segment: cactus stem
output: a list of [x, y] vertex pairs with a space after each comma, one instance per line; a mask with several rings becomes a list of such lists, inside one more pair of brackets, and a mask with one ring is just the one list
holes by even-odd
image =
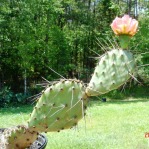
[[[97, 90], [93, 89], [90, 85], [89, 90], [91, 89], [93, 91], [98, 93], [99, 94], [103, 94]], [[88, 91], [86, 93], [87, 97], [90, 97], [91, 95], [87, 93]], [[102, 84], [102, 82], [99, 83]]]

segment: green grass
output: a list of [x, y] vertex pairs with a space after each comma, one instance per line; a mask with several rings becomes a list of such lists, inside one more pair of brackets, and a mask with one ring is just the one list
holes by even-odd
[[[149, 149], [149, 138], [144, 138], [145, 132], [149, 132], [149, 98], [143, 99], [140, 98], [136, 100], [129, 99], [129, 101], [111, 101], [103, 103], [99, 101], [91, 101], [87, 111], [86, 120], [81, 120], [79, 124], [76, 128], [69, 130], [65, 130], [58, 133], [58, 132], [47, 133], [48, 141], [48, 145], [46, 149], [127, 149]], [[12, 108], [6, 108], [0, 109], [0, 127], [8, 127], [19, 124], [25, 123], [29, 116], [29, 114], [32, 110], [32, 106], [22, 106], [24, 107]]]

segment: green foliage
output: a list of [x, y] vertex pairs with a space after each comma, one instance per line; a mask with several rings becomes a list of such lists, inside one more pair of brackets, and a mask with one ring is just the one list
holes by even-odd
[[132, 49], [136, 55], [137, 65], [139, 66], [138, 69], [138, 74], [141, 79], [142, 79], [143, 83], [148, 84], [149, 82], [149, 64], [148, 66], [149, 62], [149, 37], [148, 39], [149, 35], [149, 17], [141, 16], [140, 15], [139, 22], [139, 30], [135, 37], [132, 39], [132, 43], [131, 44], [133, 45]]
[[22, 93], [17, 93], [16, 95], [15, 93], [16, 100], [17, 102], [24, 103], [27, 97], [27, 96]]
[[[0, 88], [6, 84], [6, 86], [10, 86], [14, 94], [24, 92], [25, 87], [27, 87], [28, 91], [32, 90], [32, 85], [41, 82], [41, 76], [50, 80], [56, 79], [60, 77], [47, 68], [50, 67], [65, 77], [76, 78], [81, 79], [87, 83], [95, 65], [95, 60], [90, 58], [91, 57], [97, 56], [93, 51], [102, 54], [102, 50], [96, 42], [96, 38], [102, 40], [111, 37], [111, 31], [110, 24], [115, 17], [116, 16], [126, 13], [127, 5], [124, 1], [104, 0], [98, 1], [83, 0], [85, 1], [63, 0], [46, 0], [42, 1], [38, 0], [18, 0], [20, 1], [10, 0], [7, 1], [3, 0], [0, 3], [0, 44], [1, 42], [0, 51]], [[149, 46], [148, 43], [148, 18], [144, 16], [139, 17], [140, 25], [140, 30], [132, 42], [134, 46], [140, 42], [137, 51], [143, 53], [147, 51]], [[148, 73], [147, 67], [144, 67], [141, 73], [146, 77]], [[144, 58], [143, 54], [139, 62], [140, 64], [144, 64], [148, 63]], [[27, 82], [27, 85], [24, 84], [26, 78]]]
[[13, 99], [14, 98], [14, 94], [10, 89], [9, 87], [3, 87], [0, 91], [0, 105], [1, 107], [5, 106], [10, 103]]
[[128, 84], [125, 86], [123, 86], [117, 90], [114, 90], [106, 94], [100, 96], [100, 98], [105, 97], [107, 97], [109, 101], [110, 100], [126, 100], [128, 98], [134, 98], [138, 99], [136, 98], [140, 99], [138, 98], [147, 99], [149, 96], [149, 90], [148, 86], [141, 85], [137, 85], [137, 86], [134, 84]]
[[7, 107], [9, 105], [23, 104], [26, 103], [26, 98], [27, 100], [28, 95], [24, 95], [23, 93], [14, 93], [11, 89], [10, 87], [4, 86], [0, 91], [0, 107]]

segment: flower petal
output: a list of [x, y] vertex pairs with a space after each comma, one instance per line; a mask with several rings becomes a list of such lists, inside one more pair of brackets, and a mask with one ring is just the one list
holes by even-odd
[[113, 21], [111, 25], [112, 30], [113, 30], [116, 35], [120, 35], [125, 34], [125, 35], [134, 36], [136, 34], [138, 26], [138, 21], [134, 19], [133, 19], [128, 15], [124, 15], [122, 18], [116, 17]]

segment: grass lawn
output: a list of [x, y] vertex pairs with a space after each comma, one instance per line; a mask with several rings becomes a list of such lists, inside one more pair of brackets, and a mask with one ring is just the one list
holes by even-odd
[[[149, 132], [149, 98], [144, 99], [138, 98], [140, 99], [135, 99], [128, 101], [110, 101], [105, 103], [98, 101], [94, 101], [90, 102], [89, 106], [87, 111], [86, 120], [81, 120], [76, 128], [69, 130], [65, 130], [58, 133], [58, 132], [47, 133], [48, 141], [48, 145], [46, 149], [149, 149], [149, 139], [145, 138], [145, 132]], [[29, 117], [29, 113], [33, 110], [31, 106], [23, 106], [16, 108], [11, 108], [7, 109], [7, 108], [0, 109], [0, 127], [8, 127], [19, 124], [24, 124]]]

